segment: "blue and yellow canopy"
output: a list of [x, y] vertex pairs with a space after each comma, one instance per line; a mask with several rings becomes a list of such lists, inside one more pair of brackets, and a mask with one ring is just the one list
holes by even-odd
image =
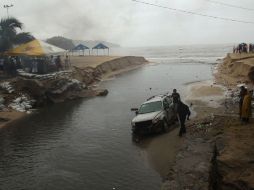
[[29, 42], [16, 47], [6, 52], [6, 54], [11, 55], [21, 55], [36, 56], [40, 56], [56, 54], [60, 54], [65, 52], [67, 50], [62, 49], [47, 43], [40, 40], [35, 39], [35, 40]]

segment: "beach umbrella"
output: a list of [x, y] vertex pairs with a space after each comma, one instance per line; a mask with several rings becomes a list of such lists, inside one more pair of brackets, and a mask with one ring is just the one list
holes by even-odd
[[20, 55], [37, 56], [41, 56], [57, 54], [62, 54], [67, 51], [53, 45], [47, 43], [43, 41], [35, 39], [29, 42], [16, 47], [6, 52], [5, 54], [10, 55]]

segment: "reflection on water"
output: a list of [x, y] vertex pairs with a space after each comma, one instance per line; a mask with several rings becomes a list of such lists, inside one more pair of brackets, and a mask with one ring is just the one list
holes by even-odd
[[[145, 99], [152, 95], [169, 91], [176, 87], [183, 93], [183, 84], [190, 81], [209, 79], [211, 74], [209, 65], [193, 64], [184, 64], [180, 65], [174, 64], [160, 64], [152, 66], [146, 66], [137, 70], [118, 76], [116, 80], [102, 82], [102, 87], [109, 89], [108, 97], [98, 97], [54, 105], [46, 108], [13, 126], [0, 131], [0, 179], [1, 189], [69, 189], [110, 189], [114, 188], [124, 190], [153, 190], [160, 189], [161, 177], [148, 163], [156, 163], [154, 168], [160, 168], [165, 160], [157, 159], [159, 156], [163, 157], [165, 152], [174, 151], [167, 147], [177, 144], [174, 132], [152, 138], [142, 147], [132, 142], [130, 122], [135, 113], [130, 112], [130, 108], [139, 106]], [[172, 159], [174, 153], [165, 158]], [[165, 144], [158, 149], [157, 147], [163, 143]]]

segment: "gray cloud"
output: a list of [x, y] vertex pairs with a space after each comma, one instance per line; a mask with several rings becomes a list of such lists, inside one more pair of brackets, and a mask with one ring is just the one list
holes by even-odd
[[[105, 40], [121, 44], [125, 46], [147, 46], [158, 45], [191, 44], [228, 43], [245, 41], [252, 42], [252, 36], [254, 32], [254, 27], [250, 24], [243, 24], [210, 19], [197, 16], [189, 15], [155, 7], [152, 7], [136, 3], [130, 0], [35, 0], [2, 0], [0, 4], [1, 7], [5, 4], [13, 3], [14, 7], [10, 9], [10, 14], [20, 19], [25, 25], [25, 29], [37, 37], [43, 39], [56, 35], [60, 35], [74, 39], [93, 40]], [[211, 15], [251, 21], [254, 15], [254, 12], [226, 7], [210, 3], [206, 0], [145, 0], [148, 2], [155, 3], [176, 8], [188, 10]], [[254, 2], [250, 0], [245, 0], [245, 5], [236, 0], [220, 0], [224, 2], [249, 7], [254, 7]], [[1, 8], [0, 17], [6, 16], [5, 10]]]

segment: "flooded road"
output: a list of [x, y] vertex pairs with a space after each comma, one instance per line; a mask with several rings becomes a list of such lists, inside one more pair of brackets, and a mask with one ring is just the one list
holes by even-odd
[[134, 115], [130, 110], [130, 108], [139, 106], [144, 100], [153, 95], [170, 91], [176, 88], [183, 93], [185, 83], [193, 81], [211, 79], [211, 65], [201, 64], [154, 64], [118, 76], [114, 79], [103, 82], [101, 86], [109, 90], [108, 96], [86, 99], [59, 104], [48, 107], [16, 124], [0, 131], [0, 189], [26, 189], [37, 190], [52, 189], [56, 190], [71, 189], [85, 189], [98, 190], [102, 189], [141, 190], [153, 190], [160, 189], [161, 175], [165, 174], [173, 161], [177, 147], [181, 140], [176, 135], [176, 130], [172, 130], [170, 133], [153, 136], [146, 139], [137, 144], [132, 141], [130, 122]]

